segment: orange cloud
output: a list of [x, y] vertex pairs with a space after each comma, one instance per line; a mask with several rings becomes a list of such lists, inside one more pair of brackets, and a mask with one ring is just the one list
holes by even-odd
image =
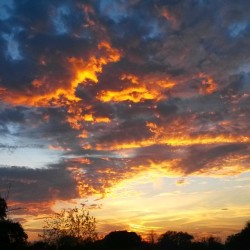
[[220, 135], [212, 134], [201, 134], [195, 135], [189, 134], [186, 125], [180, 121], [176, 120], [171, 124], [165, 127], [159, 126], [153, 123], [147, 123], [149, 130], [155, 135], [152, 137], [152, 141], [155, 141], [156, 144], [164, 144], [174, 146], [187, 146], [199, 144], [210, 144], [231, 143], [250, 143], [250, 136], [243, 136], [228, 134], [218, 134]]
[[146, 139], [144, 140], [131, 141], [116, 143], [107, 143], [96, 144], [93, 148], [97, 150], [114, 150], [131, 149], [145, 147], [150, 146], [155, 144], [156, 143], [152, 140], [150, 139]]
[[76, 102], [81, 99], [75, 95], [75, 90], [80, 84], [84, 84], [88, 80], [97, 83], [98, 81], [98, 73], [102, 73], [102, 67], [109, 63], [115, 62], [119, 60], [121, 55], [117, 49], [112, 48], [108, 42], [104, 41], [98, 45], [98, 49], [97, 53], [101, 53], [101, 56], [91, 56], [88, 60], [84, 60], [81, 58], [77, 58], [73, 57], [68, 59], [68, 65], [71, 70], [72, 74], [72, 78], [69, 83], [61, 82], [59, 88], [57, 84], [53, 84], [47, 75], [39, 79], [34, 79], [32, 82], [32, 88], [28, 89], [24, 92], [12, 91], [1, 89], [0, 93], [4, 101], [9, 103], [13, 105], [42, 106], [47, 106], [52, 103], [59, 106], [63, 105], [68, 102]]
[[88, 134], [86, 130], [84, 129], [85, 125], [84, 123], [86, 122], [91, 123], [110, 123], [111, 121], [109, 117], [101, 116], [96, 116], [91, 105], [84, 105], [83, 103], [75, 102], [72, 102], [68, 103], [67, 117], [67, 121], [71, 127], [72, 128], [76, 130], [81, 130], [81, 134], [79, 134], [78, 138], [87, 138]]
[[142, 102], [146, 100], [151, 100], [158, 101], [162, 99], [166, 98], [166, 93], [165, 93], [167, 89], [171, 89], [177, 84], [169, 79], [163, 80], [165, 79], [155, 79], [151, 76], [146, 77], [141, 79], [135, 75], [129, 74], [124, 74], [120, 77], [122, 81], [130, 81], [130, 86], [122, 88], [120, 91], [106, 90], [101, 91], [96, 98], [103, 102], [119, 102], [130, 101], [136, 103]]
[[88, 137], [88, 132], [86, 130], [82, 130], [80, 134], [76, 137], [81, 138], [83, 139]]
[[1, 87], [0, 88], [0, 100], [4, 99], [3, 98], [6, 94], [6, 89]]
[[182, 147], [196, 145], [210, 145], [221, 144], [244, 143], [250, 143], [250, 138], [249, 136], [229, 134], [230, 133], [222, 134], [209, 133], [205, 134], [193, 134], [192, 129], [189, 125], [180, 119], [177, 119], [170, 123], [164, 126], [160, 126], [154, 123], [150, 122], [146, 124], [149, 130], [153, 134], [151, 137], [140, 140], [133, 140], [117, 142], [101, 143], [95, 145], [90, 148], [100, 150], [115, 150], [132, 149], [146, 147], [156, 145], [166, 145], [176, 147]]
[[161, 16], [165, 18], [166, 20], [170, 22], [173, 27], [176, 28], [178, 27], [179, 23], [176, 17], [165, 7], [157, 10], [159, 11], [159, 12]]
[[101, 56], [100, 58], [93, 56], [87, 61], [85, 61], [81, 58], [69, 58], [69, 62], [72, 66], [72, 69], [74, 73], [74, 77], [71, 82], [72, 89], [75, 90], [75, 89], [79, 84], [83, 83], [87, 80], [90, 80], [96, 83], [98, 82], [97, 74], [102, 72], [102, 67], [107, 64], [111, 62], [115, 62], [119, 60], [121, 55], [120, 54], [118, 50], [112, 48], [110, 44], [106, 42], [101, 42], [98, 46], [99, 51], [100, 50], [105, 50], [105, 56]]
[[[67, 170], [70, 171], [73, 178], [76, 182], [76, 186], [78, 193], [79, 197], [83, 198], [87, 195], [100, 194], [105, 193], [105, 187], [107, 184], [106, 182], [112, 182], [111, 180], [101, 179], [93, 179], [87, 178], [86, 174], [86, 170], [81, 167], [71, 166], [72, 167], [68, 167]], [[103, 184], [97, 187], [96, 187], [95, 183], [101, 183]], [[109, 184], [110, 186], [111, 184], [111, 183]]]
[[248, 136], [225, 135], [196, 135], [198, 136], [183, 135], [174, 137], [166, 135], [162, 135], [162, 137], [154, 137], [147, 139], [135, 141], [130, 141], [117, 143], [103, 144], [96, 144], [96, 147], [90, 147], [99, 150], [117, 150], [137, 148], [146, 147], [156, 145], [167, 145], [177, 147], [183, 146], [202, 145], [206, 145], [230, 143], [250, 143], [250, 137]]
[[53, 105], [66, 107], [68, 113], [66, 120], [73, 129], [84, 131], [84, 122], [101, 123], [109, 123], [111, 122], [109, 117], [101, 116], [96, 116], [92, 111], [92, 106], [83, 106], [83, 103], [80, 104], [81, 99], [76, 96], [75, 92], [78, 86], [82, 84], [87, 84], [88, 80], [95, 83], [98, 83], [98, 74], [101, 73], [104, 65], [118, 61], [121, 56], [120, 52], [116, 49], [112, 48], [108, 42], [104, 41], [98, 45], [96, 55], [91, 56], [89, 59], [77, 58], [73, 57], [68, 59], [67, 63], [72, 75], [71, 79], [68, 83], [62, 82], [53, 85], [48, 76], [44, 76], [39, 79], [33, 79], [31, 89], [27, 89], [23, 92], [16, 91], [0, 88], [0, 96], [4, 101], [13, 105], [23, 105], [36, 107]]
[[83, 10], [86, 17], [86, 24], [85, 22], [84, 27], [87, 27], [95, 25], [95, 21], [91, 19], [91, 17], [90, 16], [94, 14], [95, 14], [94, 10], [91, 5], [83, 4], [82, 6], [81, 4], [82, 10]]
[[204, 166], [204, 168], [200, 169], [194, 173], [194, 175], [211, 176], [216, 177], [233, 176], [238, 175], [245, 172], [248, 172], [249, 170], [247, 167], [247, 163], [250, 159], [249, 155], [230, 154], [232, 155], [222, 158], [218, 159], [215, 161], [209, 163], [209, 167]]
[[40, 80], [36, 79], [32, 81], [32, 85], [36, 88], [40, 88], [43, 84], [44, 83]]
[[127, 80], [134, 84], [139, 84], [139, 78], [136, 76], [132, 74], [124, 74], [121, 76], [121, 80]]
[[199, 89], [199, 93], [204, 94], [210, 94], [214, 93], [217, 89], [217, 85], [213, 78], [212, 77], [207, 75], [203, 73], [199, 73], [198, 76], [200, 78], [201, 82], [201, 87]]
[[146, 88], [142, 86], [137, 86], [139, 87], [130, 87], [126, 89], [124, 89], [120, 91], [111, 91], [109, 90], [105, 91], [101, 91], [101, 92], [97, 98], [98, 99], [103, 102], [111, 102], [111, 101], [115, 102], [119, 102], [130, 101], [136, 103], [138, 103], [147, 100], [155, 100], [153, 99], [159, 100], [159, 93], [155, 90], [150, 91]]
[[110, 123], [111, 122], [110, 118], [106, 117], [96, 117], [95, 120], [97, 123]]
[[[180, 159], [174, 159], [172, 160], [167, 160], [158, 162], [152, 161], [148, 161], [143, 165], [129, 166], [129, 162], [127, 167], [122, 170], [113, 168], [112, 166], [100, 169], [97, 169], [94, 176], [88, 175], [88, 171], [80, 166], [71, 166], [66, 169], [71, 172], [72, 176], [77, 184], [77, 189], [79, 196], [83, 198], [87, 195], [99, 195], [106, 196], [113, 195], [114, 191], [121, 188], [133, 179], [137, 179], [137, 185], [140, 179], [142, 184], [146, 175], [152, 179], [150, 180], [164, 176], [178, 176], [183, 175], [183, 171], [179, 167]], [[81, 163], [81, 160], [76, 159], [76, 160], [71, 163]], [[87, 163], [84, 162], [83, 164], [88, 164], [88, 160]], [[112, 193], [109, 192], [112, 190]]]
[[87, 164], [87, 165], [91, 164], [91, 162], [88, 158], [75, 158], [67, 160], [74, 163]]

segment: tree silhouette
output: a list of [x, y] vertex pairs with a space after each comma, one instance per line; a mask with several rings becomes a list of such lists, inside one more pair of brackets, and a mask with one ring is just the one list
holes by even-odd
[[0, 221], [4, 220], [7, 216], [7, 211], [8, 207], [6, 202], [4, 198], [0, 197]]
[[191, 249], [192, 242], [191, 241], [193, 238], [193, 236], [185, 232], [179, 232], [171, 231], [167, 231], [167, 232], [161, 235], [158, 241], [158, 247], [159, 245], [160, 249], [175, 250], [184, 250]]
[[222, 250], [224, 249], [224, 245], [221, 242], [220, 238], [211, 236], [211, 237], [202, 238], [201, 241], [197, 241], [192, 243], [192, 250]]
[[105, 236], [103, 240], [105, 248], [106, 249], [111, 249], [111, 250], [115, 249], [120, 249], [125, 250], [134, 248], [140, 245], [141, 243], [141, 237], [137, 234], [135, 232], [121, 231], [114, 231]]
[[60, 246], [64, 243], [71, 244], [80, 243], [88, 241], [93, 241], [97, 239], [96, 225], [96, 221], [94, 217], [92, 217], [83, 205], [80, 209], [78, 208], [63, 210], [59, 213], [57, 213], [52, 217], [45, 221], [45, 225], [43, 229], [43, 235], [40, 236], [48, 243]]
[[24, 231], [20, 223], [7, 219], [7, 209], [8, 207], [6, 201], [1, 196], [0, 199], [0, 239], [1, 247], [4, 249], [21, 249], [26, 245], [27, 241], [27, 235]]
[[211, 237], [206, 238], [201, 241], [205, 244], [206, 248], [207, 247], [206, 249], [211, 250], [220, 250], [224, 249], [224, 247], [222, 243], [221, 242], [220, 238], [211, 236]]
[[250, 222], [247, 222], [246, 226], [238, 233], [233, 235], [229, 236], [226, 241], [226, 245], [227, 249], [232, 250], [236, 249], [239, 250], [249, 250], [250, 248]]
[[34, 243], [30, 244], [28, 249], [31, 250], [53, 250], [53, 248], [47, 243], [43, 241], [35, 241], [37, 242], [32, 242]]

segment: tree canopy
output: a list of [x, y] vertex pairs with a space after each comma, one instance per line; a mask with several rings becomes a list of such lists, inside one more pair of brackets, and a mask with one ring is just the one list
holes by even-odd
[[176, 250], [184, 250], [189, 249], [189, 248], [191, 245], [191, 241], [193, 238], [193, 236], [185, 232], [167, 231], [167, 232], [161, 235], [158, 243], [161, 249]]
[[68, 242], [74, 240], [75, 242], [92, 241], [96, 240], [97, 238], [96, 225], [96, 221], [94, 217], [90, 215], [89, 211], [83, 206], [80, 208], [64, 209], [59, 213], [54, 214], [51, 218], [49, 218], [45, 221], [45, 225], [43, 229], [43, 233], [41, 236], [47, 243], [59, 245], [62, 242], [66, 241]]
[[15, 222], [9, 219], [7, 219], [7, 208], [8, 208], [6, 200], [4, 198], [0, 197], [0, 239], [1, 247], [4, 249], [21, 249], [26, 245], [28, 236], [27, 235], [24, 231], [20, 223], [19, 222]]
[[229, 236], [226, 241], [226, 245], [229, 250], [235, 250], [233, 249], [242, 250], [249, 250], [250, 248], [250, 222], [247, 222], [246, 226], [238, 233], [233, 235]]
[[141, 241], [141, 237], [137, 234], [135, 232], [121, 231], [114, 231], [105, 236], [103, 240], [104, 244], [107, 249], [130, 249], [140, 245]]

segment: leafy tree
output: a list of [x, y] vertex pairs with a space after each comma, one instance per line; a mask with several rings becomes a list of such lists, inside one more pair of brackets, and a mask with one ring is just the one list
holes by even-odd
[[1, 247], [4, 249], [21, 249], [26, 245], [28, 236], [27, 235], [24, 231], [20, 223], [7, 219], [7, 209], [8, 207], [6, 201], [1, 196], [0, 199], [0, 239]]
[[22, 247], [26, 245], [27, 235], [24, 231], [20, 223], [11, 221], [12, 220], [5, 220], [0, 222], [0, 241], [2, 246], [9, 247], [17, 248], [18, 247]]
[[94, 217], [90, 215], [84, 206], [80, 208], [67, 209], [63, 209], [60, 213], [56, 213], [53, 217], [49, 218], [45, 221], [45, 225], [43, 229], [43, 235], [40, 236], [48, 243], [53, 244], [59, 246], [66, 242], [68, 244], [72, 245], [80, 243], [89, 241], [93, 241], [97, 239], [96, 225], [96, 221]]
[[193, 236], [185, 232], [179, 232], [171, 231], [167, 231], [167, 232], [161, 235], [158, 241], [158, 247], [159, 245], [160, 249], [174, 250], [184, 250], [191, 249], [192, 242]]
[[230, 236], [226, 239], [226, 248], [230, 250], [235, 250], [233, 249], [242, 250], [249, 250], [250, 248], [250, 222], [247, 222], [246, 226], [238, 233]]
[[141, 237], [137, 234], [135, 232], [121, 231], [114, 231], [105, 236], [103, 240], [104, 244], [107, 249], [131, 249], [140, 245], [141, 243]]

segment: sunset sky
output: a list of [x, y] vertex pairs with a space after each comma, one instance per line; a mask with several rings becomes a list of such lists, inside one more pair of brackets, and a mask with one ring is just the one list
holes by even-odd
[[10, 188], [8, 202], [11, 208], [22, 207], [10, 216], [20, 221], [32, 240], [41, 230], [45, 218], [61, 209], [86, 204], [98, 221], [98, 230], [101, 234], [116, 230], [130, 230], [146, 235], [152, 231], [159, 234], [169, 230], [186, 231], [198, 237], [209, 235], [224, 237], [240, 230], [250, 217], [250, 4], [248, 0], [71, 0], [0, 0], [0, 195], [6, 197]]

